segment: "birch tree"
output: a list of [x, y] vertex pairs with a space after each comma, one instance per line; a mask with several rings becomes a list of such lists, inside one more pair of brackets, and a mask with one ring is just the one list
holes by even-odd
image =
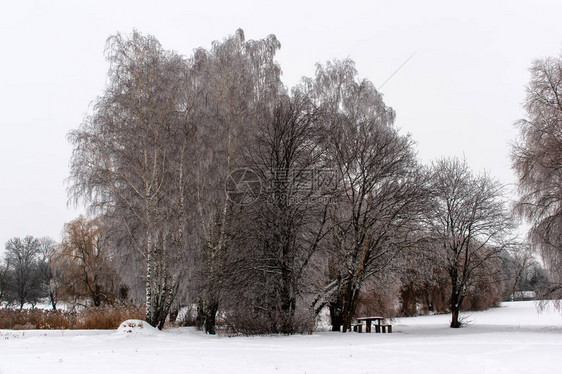
[[252, 133], [258, 107], [274, 100], [283, 89], [280, 79], [280, 69], [273, 57], [281, 46], [273, 34], [262, 40], [246, 40], [242, 30], [238, 30], [235, 34], [222, 41], [215, 41], [210, 50], [197, 49], [190, 61], [195, 79], [195, 98], [197, 105], [195, 113], [198, 122], [197, 141], [197, 155], [194, 179], [195, 216], [194, 220], [198, 253], [194, 283], [195, 289], [193, 293], [197, 295], [199, 322], [206, 332], [213, 334], [215, 330], [215, 317], [219, 309], [225, 257], [229, 249], [229, 244], [232, 233], [231, 224], [235, 219], [239, 207], [232, 205], [225, 192], [225, 182], [235, 169], [242, 167], [242, 148]]
[[185, 60], [176, 53], [165, 51], [154, 37], [142, 35], [136, 31], [130, 36], [116, 35], [108, 38], [106, 56], [109, 63], [108, 86], [102, 96], [95, 100], [92, 115], [88, 116], [79, 129], [71, 132], [68, 137], [73, 146], [69, 192], [74, 201], [84, 200], [92, 211], [108, 217], [119, 223], [120, 233], [145, 261], [145, 301], [147, 322], [162, 328], [178, 286], [179, 260], [186, 251], [185, 228], [187, 205], [182, 199], [186, 197], [190, 182], [188, 161], [189, 143], [193, 125], [189, 120], [192, 107], [185, 90], [189, 87], [186, 81], [187, 70]]
[[38, 260], [38, 271], [41, 281], [43, 292], [41, 292], [47, 296], [53, 310], [56, 310], [58, 299], [58, 293], [60, 286], [60, 270], [57, 265], [56, 258], [57, 243], [52, 239], [48, 237], [39, 238], [40, 246]]

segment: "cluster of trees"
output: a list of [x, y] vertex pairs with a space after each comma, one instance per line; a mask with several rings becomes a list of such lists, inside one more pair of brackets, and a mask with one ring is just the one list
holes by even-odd
[[[234, 330], [246, 333], [280, 332], [291, 333], [309, 330], [322, 310], [329, 310], [333, 330], [347, 331], [357, 314], [397, 310], [408, 316], [423, 311], [451, 312], [451, 327], [460, 327], [460, 308], [485, 309], [521, 290], [538, 289], [544, 298], [560, 298], [562, 283], [559, 221], [562, 216], [559, 155], [562, 106], [560, 99], [562, 60], [551, 58], [534, 62], [525, 108], [529, 118], [518, 122], [522, 139], [514, 146], [513, 163], [521, 182], [517, 212], [532, 222], [529, 244], [517, 243], [512, 236], [514, 225], [501, 185], [486, 173], [474, 173], [463, 159], [445, 158], [423, 167], [416, 158], [412, 140], [394, 127], [394, 111], [386, 106], [371, 82], [359, 79], [350, 59], [318, 64], [314, 78], [305, 78], [289, 91], [281, 82], [281, 69], [273, 58], [280, 45], [274, 35], [258, 41], [246, 41], [242, 30], [207, 49], [196, 49], [190, 58], [163, 49], [155, 38], [135, 32], [131, 36], [115, 35], [108, 40], [109, 84], [103, 95], [96, 100], [92, 114], [68, 137], [73, 145], [69, 194], [76, 202], [85, 201], [95, 219], [81, 217], [65, 225], [64, 237], [60, 245], [47, 238], [15, 238], [6, 243], [6, 256], [0, 264], [0, 301], [21, 307], [46, 298], [55, 310], [59, 299], [74, 305], [102, 305], [128, 300], [145, 303], [147, 321], [161, 329], [170, 313], [186, 305], [196, 305], [196, 324], [214, 334], [218, 318]], [[548, 275], [533, 254], [537, 246], [546, 261]]]
[[5, 256], [0, 261], [0, 302], [22, 308], [28, 303], [34, 308], [38, 303], [47, 301], [53, 310], [57, 310], [57, 304], [62, 300], [67, 307], [112, 305], [118, 302], [125, 302], [128, 298], [128, 288], [121, 280], [103, 243], [103, 230], [98, 220], [88, 220], [84, 217], [80, 217], [65, 225], [64, 236], [60, 244], [49, 238], [35, 238], [31, 236], [10, 239], [5, 246]]
[[[73, 147], [69, 192], [75, 202], [85, 202], [103, 230], [100, 242], [120, 280], [129, 286], [131, 299], [145, 302], [147, 322], [161, 328], [170, 312], [182, 305], [197, 305], [197, 324], [214, 334], [218, 318], [235, 331], [247, 333], [279, 332], [292, 333], [309, 330], [322, 310], [329, 309], [333, 329], [347, 331], [356, 315], [380, 306], [371, 295], [391, 294], [406, 314], [415, 312], [422, 303], [428, 310], [443, 309], [452, 313], [451, 327], [460, 327], [459, 310], [467, 303], [475, 307], [483, 299], [498, 300], [505, 287], [517, 288], [524, 270], [518, 271], [520, 249], [511, 236], [514, 225], [501, 185], [486, 173], [474, 173], [462, 159], [446, 158], [424, 167], [417, 159], [411, 138], [394, 127], [395, 114], [369, 80], [360, 80], [350, 59], [318, 64], [314, 78], [305, 78], [289, 91], [281, 82], [281, 69], [274, 59], [280, 44], [273, 34], [262, 40], [245, 40], [242, 30], [207, 49], [197, 49], [189, 58], [164, 49], [155, 38], [135, 32], [128, 36], [118, 34], [108, 39], [106, 57], [110, 64], [107, 87], [80, 128], [68, 134]], [[96, 278], [102, 289], [112, 289], [107, 278]], [[502, 274], [510, 274], [507, 283]]]
[[53, 276], [49, 262], [50, 257], [55, 242], [49, 238], [35, 238], [31, 236], [23, 238], [14, 238], [8, 241], [5, 246], [6, 252], [5, 258], [0, 263], [0, 300], [17, 305], [21, 308], [27, 303], [35, 306], [41, 298], [49, 296], [53, 302], [55, 307], [57, 298], [55, 289], [58, 288], [53, 280]]

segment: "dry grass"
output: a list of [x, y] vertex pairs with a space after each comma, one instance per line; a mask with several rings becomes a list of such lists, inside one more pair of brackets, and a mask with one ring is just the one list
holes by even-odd
[[0, 309], [0, 329], [69, 329], [72, 325], [74, 317], [72, 313], [58, 311], [35, 309], [16, 310], [8, 308]]
[[143, 309], [132, 306], [122, 306], [118, 307], [87, 308], [79, 312], [71, 312], [36, 309], [27, 309], [21, 310], [6, 308], [0, 309], [0, 329], [13, 329], [17, 330], [24, 329], [116, 329], [122, 321], [129, 319], [144, 319], [144, 313]]
[[80, 312], [76, 319], [75, 329], [115, 329], [119, 327], [120, 323], [128, 319], [144, 319], [145, 315], [144, 310], [133, 306], [121, 306], [123, 307], [87, 308]]

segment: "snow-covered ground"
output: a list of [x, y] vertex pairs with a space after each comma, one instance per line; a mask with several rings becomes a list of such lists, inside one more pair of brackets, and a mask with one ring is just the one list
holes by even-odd
[[394, 334], [370, 334], [322, 332], [306, 336], [227, 337], [207, 336], [191, 328], [170, 329], [163, 331], [152, 330], [149, 326], [133, 333], [127, 327], [115, 331], [41, 331], [37, 330], [19, 331], [0, 330], [0, 374], [25, 373], [103, 373], [323, 373], [556, 373], [562, 371], [562, 315], [554, 310], [538, 314], [533, 302], [511, 302], [489, 311], [466, 314], [470, 324], [467, 328], [448, 329], [449, 315], [404, 318], [394, 321]]

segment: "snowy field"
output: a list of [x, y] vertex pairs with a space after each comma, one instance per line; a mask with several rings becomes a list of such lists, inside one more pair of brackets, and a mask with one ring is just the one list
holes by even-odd
[[306, 336], [228, 337], [207, 336], [191, 328], [171, 329], [160, 331], [144, 328], [142, 333], [132, 334], [121, 331], [44, 331], [34, 330], [22, 331], [0, 330], [0, 374], [25, 373], [104, 373], [323, 373], [562, 373], [562, 314], [550, 310], [538, 315], [533, 302], [511, 302], [492, 310], [467, 314], [470, 326], [459, 329], [448, 329], [449, 315], [406, 318], [394, 321], [394, 334], [370, 334], [321, 332]]

